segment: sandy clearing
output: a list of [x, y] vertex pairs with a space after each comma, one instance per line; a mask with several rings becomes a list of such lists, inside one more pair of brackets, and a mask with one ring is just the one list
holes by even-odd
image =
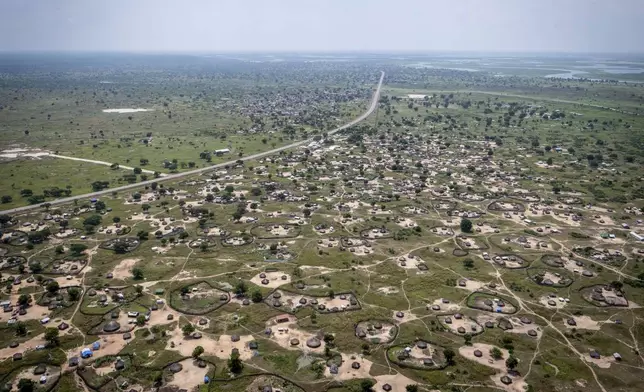
[[415, 314], [410, 311], [402, 310], [403, 316], [402, 318], [396, 316], [399, 311], [393, 309], [391, 318], [397, 323], [401, 323], [400, 324], [412, 321], [417, 319], [419, 318]]
[[588, 354], [584, 354], [586, 355], [583, 355], [584, 360], [590, 363], [592, 363], [596, 365], [601, 368], [610, 368], [611, 365], [615, 362], [616, 362], [614, 358], [611, 356], [602, 356], [598, 359], [593, 358]]
[[[276, 288], [291, 282], [291, 278], [290, 275], [280, 271], [273, 272], [264, 272], [266, 278], [261, 278], [259, 273], [249, 280], [255, 285], [260, 286], [272, 288]], [[262, 281], [264, 279], [268, 279], [268, 283], [263, 285]], [[286, 276], [285, 280], [282, 279], [282, 276]]]
[[202, 368], [198, 367], [195, 360], [190, 358], [180, 362], [183, 368], [179, 373], [174, 374], [174, 377], [172, 381], [167, 384], [170, 386], [175, 386], [175, 387], [190, 391], [195, 390], [198, 386], [203, 384], [205, 376], [208, 374], [209, 366]]
[[138, 258], [127, 258], [120, 261], [118, 265], [114, 268], [112, 272], [113, 275], [113, 279], [124, 280], [132, 276], [132, 272], [131, 271], [135, 264], [142, 260]]
[[[461, 319], [456, 319], [453, 315], [449, 315], [451, 316], [440, 317], [442, 324], [446, 327], [450, 329], [452, 333], [459, 335], [463, 335], [467, 333], [479, 333], [483, 330], [482, 326], [478, 324], [478, 322], [464, 315]], [[448, 318], [451, 319], [451, 323], [446, 323], [444, 320]], [[465, 332], [462, 333], [458, 331], [459, 328], [463, 328]]]
[[418, 225], [417, 224], [414, 220], [407, 218], [403, 218], [401, 219], [397, 219], [396, 222], [399, 226], [405, 228], [415, 227]]
[[[342, 364], [338, 368], [338, 374], [331, 374], [328, 365], [325, 369], [325, 377], [329, 377], [338, 380], [350, 380], [358, 378], [371, 378], [370, 374], [370, 370], [373, 363], [359, 355], [351, 355], [342, 353]], [[361, 365], [359, 369], [353, 369], [351, 366], [353, 362], [357, 362]]]
[[[50, 313], [46, 307], [37, 305], [35, 300], [41, 295], [31, 295], [32, 299], [31, 305], [26, 309], [27, 313], [24, 315], [20, 315], [16, 313], [14, 317], [19, 321], [36, 320], [40, 320], [49, 315]], [[10, 300], [12, 304], [17, 304], [19, 299], [20, 295], [19, 293], [12, 293], [9, 300]], [[11, 316], [12, 313], [0, 313], [0, 320], [8, 320]], [[14, 307], [14, 312], [17, 312], [18, 307]]]
[[122, 334], [118, 333], [117, 334], [107, 335], [99, 335], [93, 340], [86, 341], [86, 344], [66, 351], [67, 358], [76, 357], [80, 357], [80, 353], [83, 348], [90, 348], [94, 342], [100, 342], [100, 349], [93, 351], [92, 359], [100, 358], [106, 356], [115, 356], [125, 348], [129, 342], [135, 339], [136, 335], [132, 332], [132, 338], [127, 341], [123, 339]]
[[395, 294], [399, 292], [399, 289], [394, 287], [381, 287], [376, 290], [379, 293], [387, 295], [388, 294]]
[[[558, 298], [551, 298], [548, 296], [544, 296], [540, 297], [539, 302], [543, 305], [553, 309], [561, 309], [565, 307], [567, 303], [564, 301], [559, 301]], [[548, 304], [549, 301], [554, 301], [555, 305], [553, 306]]]
[[44, 332], [43, 334], [37, 335], [31, 339], [21, 344], [16, 348], [11, 348], [7, 347], [0, 349], [0, 360], [4, 360], [12, 357], [14, 353], [20, 352], [24, 352], [30, 350], [35, 350], [36, 346], [43, 345], [47, 344], [44, 338]]
[[[150, 314], [150, 319], [147, 324], [151, 326], [158, 325], [169, 324], [178, 320], [180, 315], [167, 306], [165, 306], [156, 311], [152, 311]], [[173, 315], [173, 320], [168, 320], [168, 315]]]
[[[498, 386], [508, 392], [524, 392], [527, 390], [528, 386], [523, 377], [519, 377], [508, 373], [506, 374], [500, 373], [490, 377], [494, 382]], [[501, 382], [501, 378], [506, 375], [512, 379], [512, 383], [510, 385], [506, 385]]]
[[572, 326], [567, 323], [567, 319], [563, 320], [564, 325], [569, 329], [575, 328], [578, 329], [596, 330], [600, 330], [600, 323], [587, 316], [574, 316], [570, 318], [575, 319], [576, 325]]
[[[51, 388], [61, 375], [60, 368], [52, 366], [46, 366], [47, 372], [43, 375], [35, 375], [33, 372], [36, 366], [31, 366], [24, 368], [18, 373], [13, 380], [13, 387], [18, 391], [18, 386], [19, 380], [24, 379], [28, 379], [32, 381], [41, 388], [47, 389]], [[41, 376], [46, 376], [46, 382], [42, 383], [40, 382]]]
[[[497, 346], [481, 343], [473, 343], [473, 346], [463, 346], [459, 348], [459, 354], [467, 359], [478, 363], [482, 365], [496, 369], [504, 373], [507, 369], [505, 363], [505, 361], [510, 355], [508, 350], [498, 347], [501, 351], [503, 355], [503, 358], [498, 360], [493, 359], [490, 354], [490, 350]], [[482, 355], [480, 358], [475, 356], [473, 352], [477, 350], [481, 351]]]
[[420, 257], [411, 255], [406, 255], [400, 257], [396, 259], [397, 264], [401, 267], [407, 269], [418, 269], [418, 265], [422, 264], [426, 264]]
[[431, 303], [427, 305], [427, 310], [431, 310], [432, 306], [437, 305], [440, 307], [440, 310], [437, 310], [437, 312], [456, 312], [460, 310], [461, 309], [460, 305], [451, 302], [449, 303], [443, 303], [443, 299], [436, 299]]
[[467, 279], [466, 282], [466, 286], [464, 287], [457, 284], [457, 286], [456, 287], [474, 292], [485, 286], [486, 286], [486, 284], [478, 281]]
[[[374, 363], [357, 354], [341, 354], [342, 358], [342, 364], [338, 368], [338, 374], [331, 374], [328, 367], [325, 367], [325, 376], [340, 381], [356, 379], [357, 378], [373, 378], [377, 380], [376, 384], [373, 388], [374, 391], [382, 391], [383, 385], [390, 384], [393, 391], [404, 391], [406, 386], [412, 384], [417, 384], [414, 381], [399, 373], [394, 375], [389, 375], [371, 376], [370, 373]], [[354, 369], [351, 367], [354, 361], [361, 365], [359, 369]]]
[[[270, 339], [284, 348], [292, 350], [298, 350], [320, 354], [324, 352], [324, 344], [317, 348], [311, 348], [306, 345], [306, 340], [316, 335], [296, 329], [296, 324], [292, 324], [286, 325], [282, 324], [279, 328], [283, 328], [283, 331], [273, 328], [274, 330], [270, 337]], [[297, 345], [291, 345], [291, 339], [297, 339], [300, 343]]]
[[[256, 339], [251, 335], [239, 335], [239, 341], [233, 342], [231, 335], [222, 335], [217, 338], [212, 337], [206, 334], [202, 334], [202, 338], [198, 339], [185, 338], [180, 328], [176, 328], [171, 334], [166, 350], [171, 350], [179, 352], [182, 356], [191, 356], [194, 349], [198, 346], [202, 346], [207, 354], [216, 356], [221, 359], [228, 359], [233, 349], [237, 349], [242, 360], [248, 360], [252, 358], [253, 352], [248, 347], [248, 343]], [[176, 344], [172, 349], [172, 343]]]
[[392, 391], [404, 391], [406, 386], [412, 384], [416, 384], [416, 382], [407, 377], [400, 373], [392, 375], [387, 375], [373, 376], [369, 377], [376, 379], [376, 383], [373, 389], [376, 391], [381, 391], [383, 386], [388, 383], [392, 387]]
[[241, 360], [250, 360], [253, 356], [253, 351], [247, 347], [249, 343], [256, 340], [252, 335], [239, 335], [239, 341], [233, 342], [231, 335], [221, 335], [217, 342], [217, 350], [213, 352], [207, 351], [208, 353], [216, 356], [221, 359], [228, 359], [233, 349], [238, 349]]
[[[209, 336], [204, 334], [201, 339], [193, 339], [184, 337], [181, 329], [178, 327], [169, 333], [169, 339], [165, 349], [179, 352], [182, 355], [187, 356], [191, 356], [194, 349], [198, 346], [202, 346], [206, 353], [213, 353], [217, 352], [217, 341]], [[175, 347], [172, 347], [173, 343]]]

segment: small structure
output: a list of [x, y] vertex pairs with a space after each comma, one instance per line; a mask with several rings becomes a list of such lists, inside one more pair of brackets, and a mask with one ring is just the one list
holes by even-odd
[[169, 366], [168, 370], [173, 373], [178, 373], [183, 370], [183, 366], [179, 363], [173, 363], [173, 364]]
[[120, 325], [117, 321], [113, 320], [111, 320], [103, 326], [103, 331], [107, 333], [110, 333], [118, 331], [120, 329]]
[[306, 342], [306, 345], [311, 348], [318, 348], [321, 346], [321, 342], [318, 338], [314, 337], [310, 337]]
[[46, 373], [47, 371], [47, 369], [45, 365], [40, 364], [34, 368], [33, 373], [35, 375], [42, 375]]
[[335, 364], [331, 364], [329, 368], [330, 373], [333, 374], [338, 374], [338, 366]]

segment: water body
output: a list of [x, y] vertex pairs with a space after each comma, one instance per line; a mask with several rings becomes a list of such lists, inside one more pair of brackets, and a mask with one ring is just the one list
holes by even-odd
[[408, 66], [416, 68], [424, 68], [441, 69], [445, 69], [459, 71], [472, 72], [476, 72], [480, 71], [478, 69], [459, 67], [439, 66], [426, 63], [416, 63], [414, 64], [409, 64]]
[[644, 68], [626, 66], [624, 65], [610, 65], [598, 63], [599, 64], [595, 64], [588, 66], [579, 66], [576, 68], [592, 69], [596, 69], [603, 72], [611, 74], [635, 74], [644, 73]]
[[561, 73], [549, 74], [544, 76], [544, 77], [549, 78], [553, 78], [572, 79], [576, 79], [581, 78], [577, 75], [587, 74], [589, 73], [585, 71], [575, 70], [559, 70], [561, 71], [565, 71]]

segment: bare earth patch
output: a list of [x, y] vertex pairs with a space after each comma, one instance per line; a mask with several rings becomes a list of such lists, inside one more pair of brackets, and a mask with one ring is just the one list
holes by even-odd
[[124, 280], [132, 276], [132, 269], [137, 262], [141, 261], [141, 259], [135, 258], [128, 258], [120, 261], [118, 265], [113, 269], [112, 273], [114, 279], [120, 280]]
[[204, 378], [207, 374], [209, 370], [208, 366], [202, 368], [198, 367], [193, 359], [189, 358], [179, 363], [184, 367], [180, 372], [175, 374], [173, 381], [169, 382], [168, 385], [191, 391], [203, 384]]

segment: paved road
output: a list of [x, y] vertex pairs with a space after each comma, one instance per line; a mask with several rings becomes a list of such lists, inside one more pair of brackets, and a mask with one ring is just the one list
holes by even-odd
[[[237, 160], [230, 161], [181, 173], [172, 174], [159, 178], [126, 185], [114, 188], [110, 188], [100, 191], [58, 199], [46, 202], [53, 206], [66, 203], [76, 200], [93, 198], [114, 192], [118, 192], [142, 187], [157, 182], [163, 182], [201, 173], [215, 169], [221, 168], [227, 165], [234, 164]], [[371, 103], [367, 111], [357, 118], [339, 127], [327, 132], [330, 135], [350, 127], [366, 119], [376, 109], [385, 74], [381, 70], [381, 75], [376, 90], [373, 95]], [[312, 142], [313, 138], [305, 140], [271, 150], [240, 158], [242, 161], [246, 161], [260, 158], [274, 154], [284, 150], [295, 148]], [[12, 214], [24, 212], [36, 209], [42, 206], [43, 203], [6, 210], [0, 211], [3, 214]]]

